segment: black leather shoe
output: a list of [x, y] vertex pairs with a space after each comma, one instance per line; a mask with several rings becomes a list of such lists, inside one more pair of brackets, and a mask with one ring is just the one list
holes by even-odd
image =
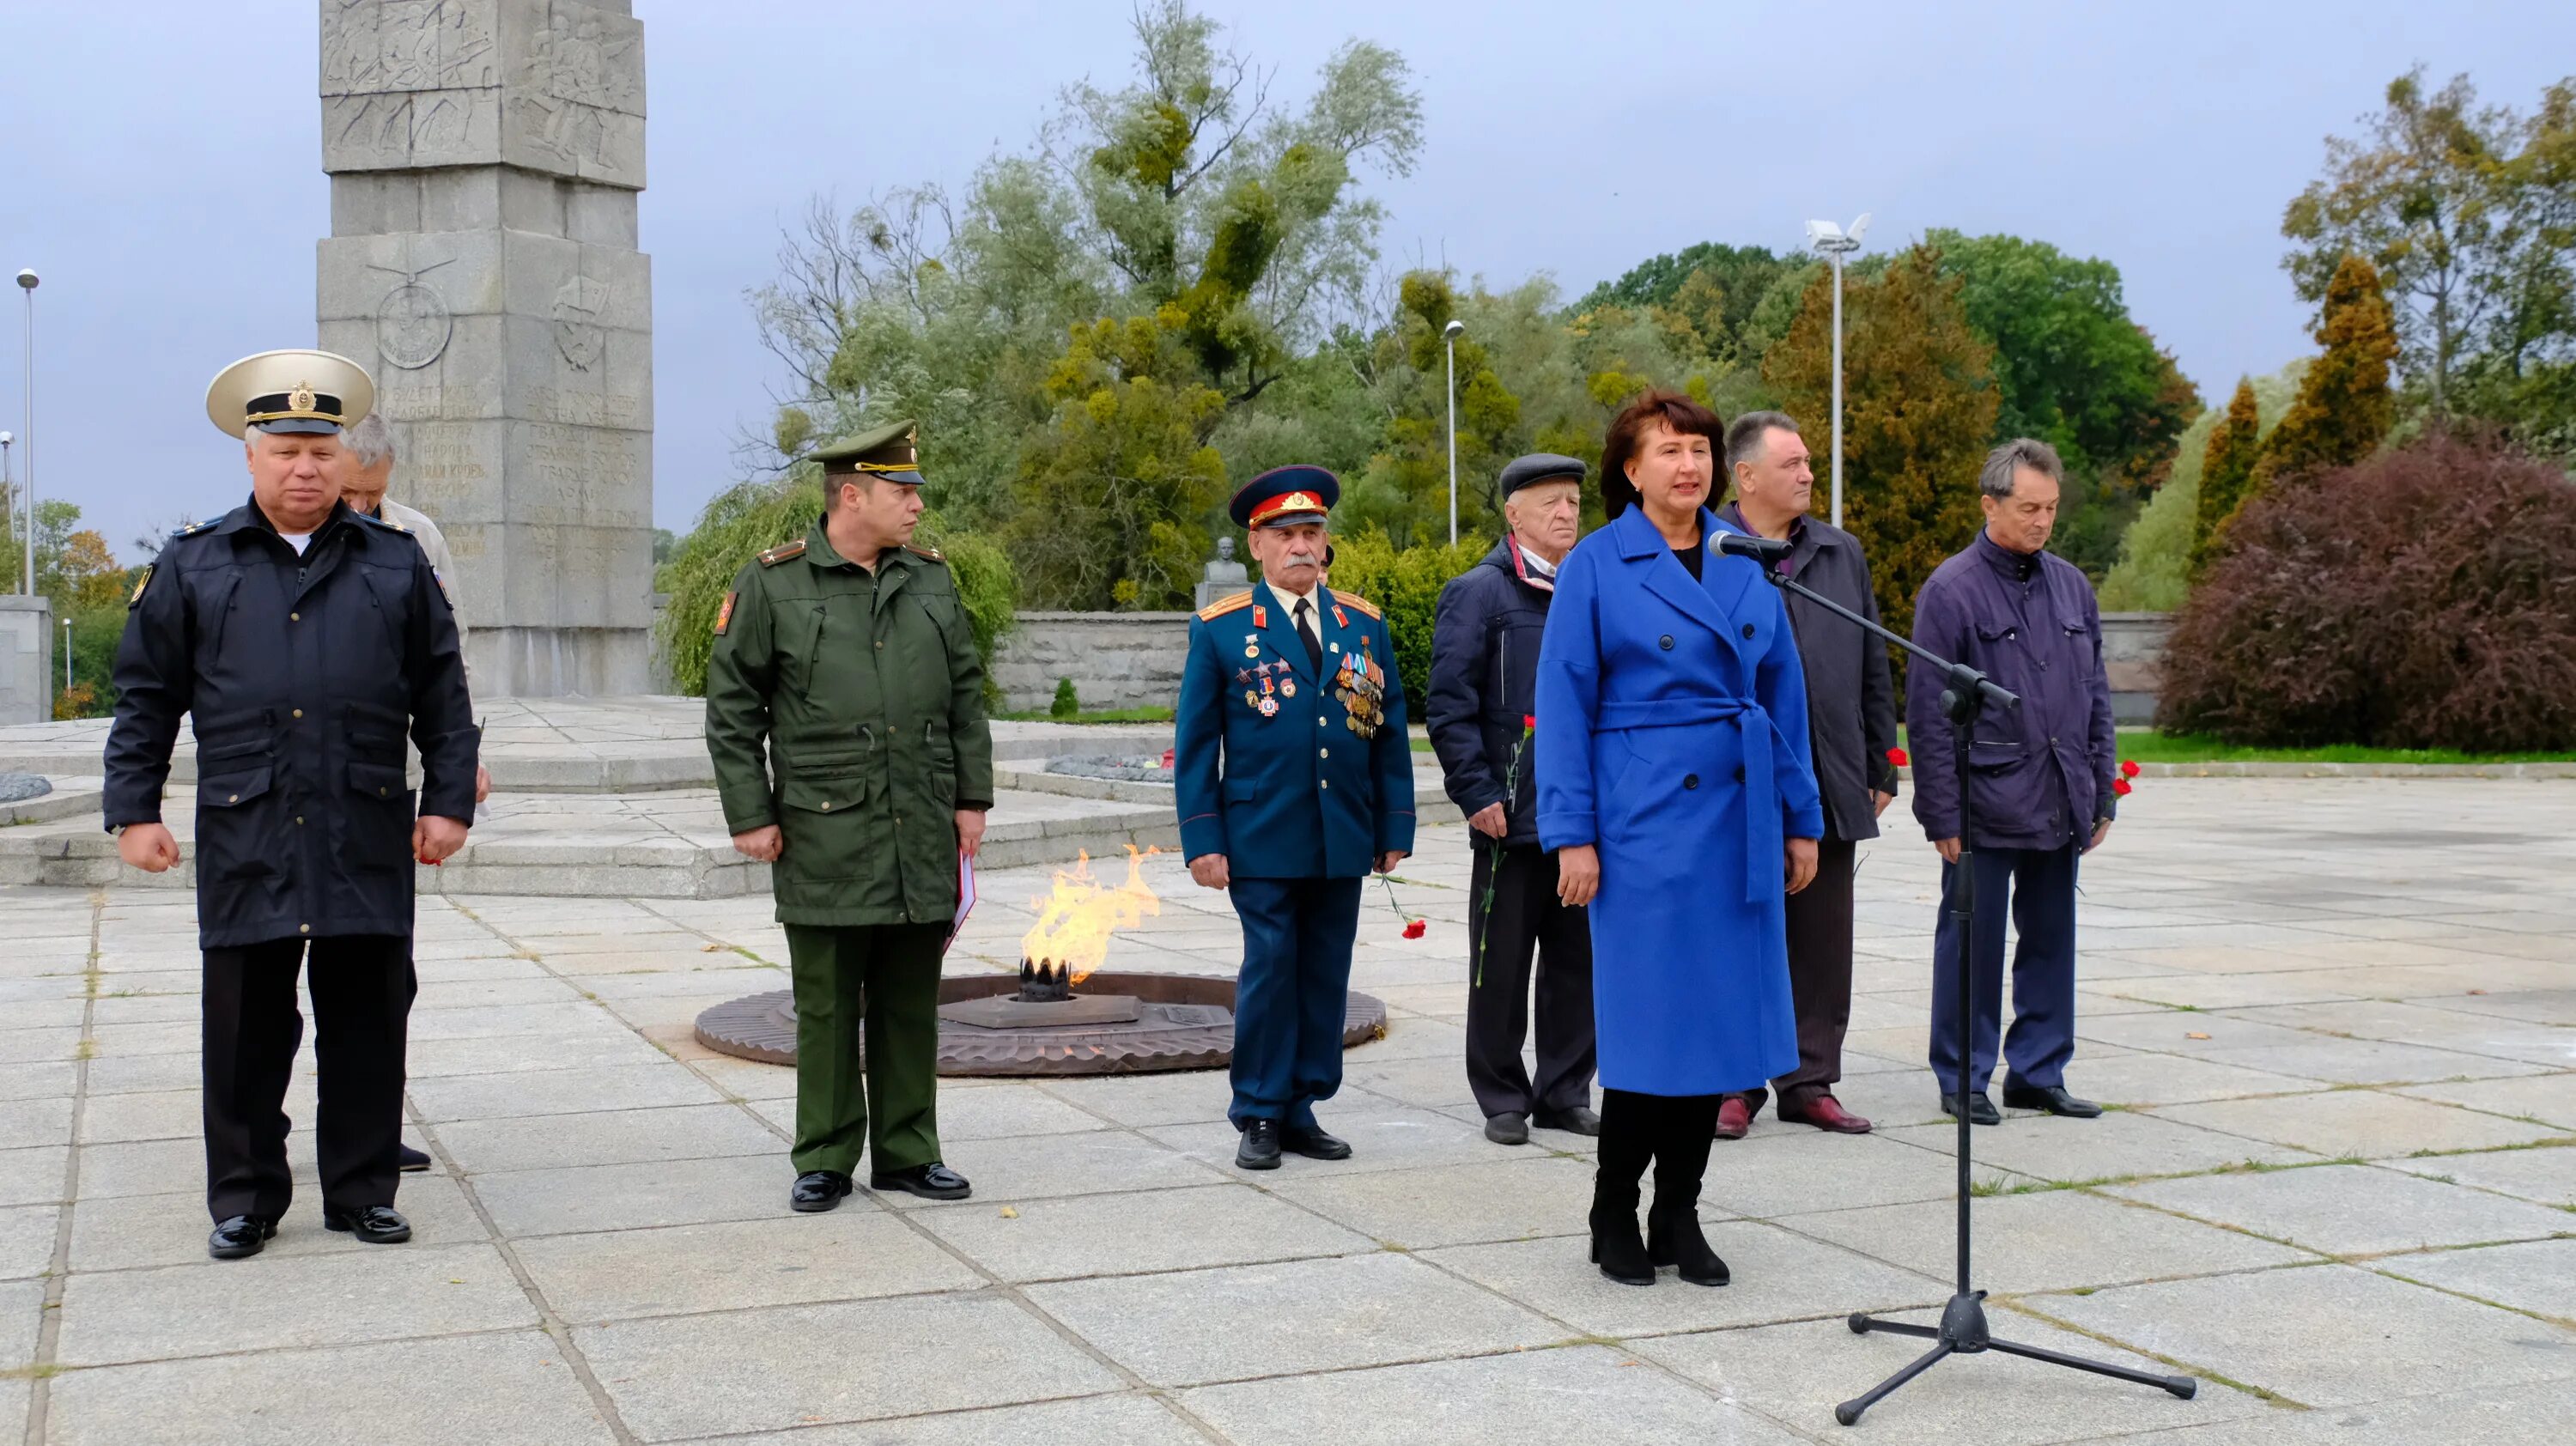
[[900, 1190], [927, 1199], [944, 1201], [965, 1199], [971, 1195], [971, 1186], [964, 1177], [937, 1160], [926, 1164], [893, 1171], [874, 1171], [871, 1177], [871, 1189], [878, 1191]]
[[1529, 1142], [1529, 1124], [1526, 1117], [1518, 1113], [1505, 1113], [1488, 1117], [1483, 1129], [1484, 1136], [1491, 1142], [1503, 1145], [1523, 1145]]
[[1281, 1125], [1277, 1120], [1255, 1119], [1247, 1122], [1242, 1131], [1235, 1162], [1238, 1168], [1248, 1170], [1269, 1170], [1278, 1168], [1281, 1161]]
[[254, 1215], [243, 1215], [227, 1218], [217, 1224], [208, 1239], [208, 1253], [212, 1258], [222, 1260], [246, 1258], [258, 1254], [276, 1231], [276, 1222], [273, 1218]]
[[1336, 1161], [1349, 1158], [1353, 1151], [1349, 1144], [1317, 1127], [1284, 1126], [1281, 1131], [1281, 1145], [1286, 1150], [1315, 1160]]
[[2003, 1103], [2011, 1108], [2040, 1110], [2053, 1115], [2084, 1119], [2096, 1118], [2103, 1113], [2102, 1107], [2096, 1103], [2072, 1096], [2062, 1085], [2046, 1086], [2026, 1086], [2007, 1084], [2003, 1094]]
[[327, 1230], [350, 1233], [363, 1244], [390, 1244], [408, 1242], [413, 1234], [407, 1219], [391, 1206], [375, 1205], [349, 1210], [325, 1208], [322, 1219]]
[[853, 1189], [852, 1177], [838, 1172], [817, 1170], [800, 1174], [791, 1188], [790, 1205], [792, 1210], [802, 1213], [816, 1213], [834, 1210]]
[[[2002, 1118], [2001, 1114], [1986, 1091], [1977, 1091], [1970, 1096], [1969, 1119], [1972, 1124], [1984, 1126], [2000, 1125]], [[1941, 1106], [1944, 1114], [1955, 1118], [1958, 1113], [1956, 1096], [1944, 1095]]]
[[399, 1168], [402, 1173], [422, 1173], [431, 1169], [433, 1162], [431, 1155], [403, 1143], [398, 1150]]
[[1532, 1116], [1531, 1123], [1538, 1127], [1568, 1132], [1583, 1136], [1596, 1137], [1600, 1134], [1600, 1116], [1588, 1107], [1578, 1106], [1560, 1110], [1540, 1110]]

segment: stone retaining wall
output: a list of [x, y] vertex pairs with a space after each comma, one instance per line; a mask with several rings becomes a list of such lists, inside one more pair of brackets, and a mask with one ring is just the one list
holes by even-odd
[[2161, 658], [2172, 627], [2172, 614], [2147, 612], [2106, 612], [2101, 615], [2105, 664], [2116, 722], [2124, 725], [2152, 723], [2161, 678]]
[[1192, 614], [1185, 612], [1100, 613], [1078, 612], [1020, 612], [1015, 628], [1001, 640], [992, 670], [1005, 710], [1046, 709], [1052, 702], [1059, 679], [1070, 677], [1084, 710], [1176, 706]]

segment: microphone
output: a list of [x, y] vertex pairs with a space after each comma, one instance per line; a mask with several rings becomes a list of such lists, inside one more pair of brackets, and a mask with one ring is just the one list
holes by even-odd
[[1767, 568], [1788, 557], [1792, 550], [1792, 542], [1785, 540], [1721, 531], [1717, 536], [1718, 550], [1721, 554], [1750, 558]]

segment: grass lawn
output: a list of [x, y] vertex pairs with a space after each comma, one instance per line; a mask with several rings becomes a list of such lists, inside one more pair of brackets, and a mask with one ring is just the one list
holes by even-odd
[[1028, 722], [1064, 721], [1079, 724], [1116, 724], [1171, 723], [1175, 716], [1174, 709], [1166, 707], [1142, 707], [1137, 708], [1091, 711], [1083, 711], [1069, 721], [1056, 719], [1045, 709], [1000, 712], [992, 716], [1001, 721]]
[[[2339, 745], [2311, 748], [2268, 748], [2233, 745], [2208, 735], [2166, 734], [2150, 728], [2124, 727], [2118, 731], [2119, 756], [2142, 763], [2175, 764], [2230, 762], [2460, 765], [2576, 762], [2576, 752], [2472, 753], [2446, 749], [2412, 750]], [[1900, 726], [1900, 742], [1905, 741], [1905, 730]]]
[[2118, 737], [2121, 756], [2143, 763], [2259, 762], [2314, 763], [2431, 764], [2461, 765], [2576, 761], [2576, 753], [2560, 752], [2492, 754], [2443, 749], [2412, 750], [2340, 745], [2312, 748], [2262, 748], [2233, 745], [2205, 735], [2167, 734], [2151, 729], [2122, 729]]

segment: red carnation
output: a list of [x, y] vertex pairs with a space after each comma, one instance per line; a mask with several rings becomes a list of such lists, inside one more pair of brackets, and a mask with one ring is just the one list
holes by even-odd
[[1898, 747], [1887, 750], [1886, 756], [1891, 765], [1898, 767], [1907, 767], [1910, 763], [1910, 757], [1905, 749]]
[[2140, 765], [2134, 760], [2122, 760], [2119, 767], [2119, 771], [2122, 777], [2134, 779], [2141, 773]]
[[1426, 932], [1427, 923], [1426, 919], [1416, 918], [1406, 924], [1403, 931], [1403, 937], [1409, 940], [1422, 938]]
[[1535, 724], [1535, 716], [1525, 714], [1523, 720], [1525, 731], [1534, 730]]
[[1174, 767], [1176, 749], [1168, 748], [1163, 753], [1161, 759], [1161, 767], [1167, 770]]
[[2112, 787], [2114, 795], [2124, 797], [2133, 792], [2133, 786], [2127, 778], [2123, 777], [2114, 779]]

